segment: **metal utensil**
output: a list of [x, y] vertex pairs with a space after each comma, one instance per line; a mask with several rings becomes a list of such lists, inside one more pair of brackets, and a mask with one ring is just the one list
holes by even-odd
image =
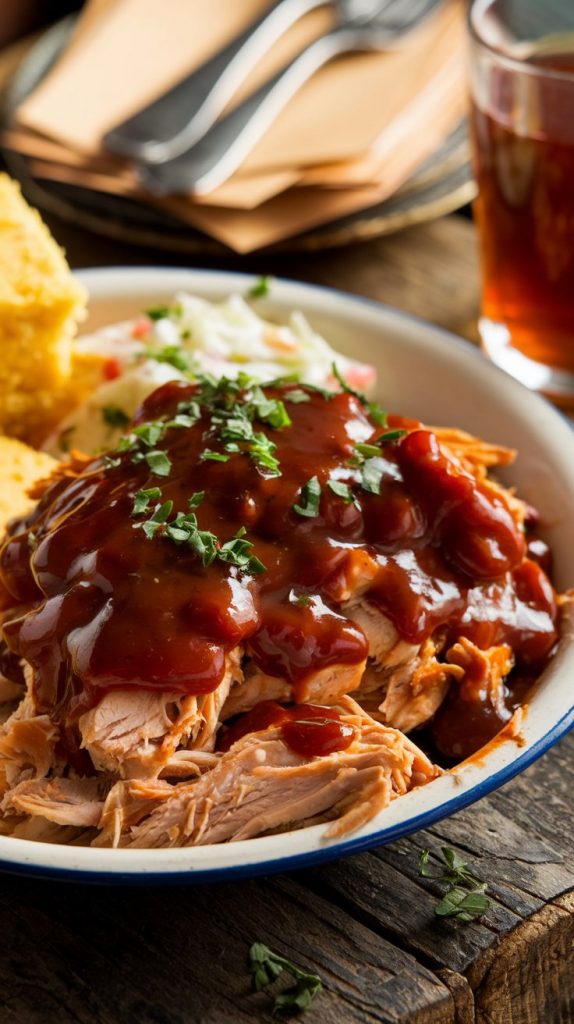
[[384, 50], [405, 33], [421, 23], [442, 0], [346, 0], [341, 8], [347, 15], [343, 23], [313, 43], [263, 86], [219, 121], [190, 149], [176, 158], [156, 166], [141, 165], [138, 169], [141, 182], [152, 192], [159, 195], [182, 193], [207, 194], [222, 183], [235, 171], [289, 100], [315, 72], [334, 57], [346, 52]]
[[104, 147], [119, 155], [139, 158], [150, 163], [162, 162], [176, 157], [191, 147], [212, 125], [255, 65], [275, 42], [302, 16], [315, 8], [328, 4], [331, 0], [275, 0], [270, 8], [210, 59], [154, 102], [109, 132], [103, 139]]

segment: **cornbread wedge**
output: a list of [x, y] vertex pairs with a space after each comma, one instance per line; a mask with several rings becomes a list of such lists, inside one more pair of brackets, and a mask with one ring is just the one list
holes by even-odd
[[0, 491], [0, 545], [8, 522], [13, 518], [24, 515], [33, 507], [34, 503], [28, 496], [28, 489], [37, 481], [48, 476], [59, 463], [50, 456], [35, 450], [18, 440], [6, 437], [0, 437], [0, 477], [2, 484]]
[[69, 407], [71, 399], [72, 340], [78, 320], [83, 319], [87, 297], [84, 290], [71, 275], [62, 250], [56, 244], [37, 212], [27, 205], [17, 184], [4, 174], [0, 175], [0, 429], [8, 434], [38, 443]]

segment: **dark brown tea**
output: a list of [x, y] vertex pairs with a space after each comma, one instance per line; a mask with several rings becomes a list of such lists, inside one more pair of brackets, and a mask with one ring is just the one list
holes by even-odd
[[516, 74], [508, 67], [491, 68], [485, 105], [475, 97], [472, 127], [479, 194], [475, 206], [482, 248], [483, 297], [481, 333], [488, 352], [497, 339], [535, 361], [553, 369], [574, 373], [574, 53], [525, 62]]

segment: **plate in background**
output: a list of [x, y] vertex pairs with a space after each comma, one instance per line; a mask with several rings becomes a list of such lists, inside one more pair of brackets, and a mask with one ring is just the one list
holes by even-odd
[[[447, 214], [474, 198], [475, 186], [470, 165], [466, 123], [461, 123], [444, 143], [391, 198], [373, 207], [345, 217], [268, 248], [265, 252], [309, 251], [339, 246], [393, 232], [415, 224]], [[2, 151], [8, 169], [22, 184], [25, 194], [32, 204], [78, 226], [121, 241], [170, 251], [211, 256], [230, 255], [231, 249], [178, 220], [135, 200], [34, 177], [29, 171], [29, 159], [4, 147]], [[66, 44], [75, 22], [73, 15], [52, 26], [31, 48], [22, 61], [13, 77], [5, 97], [5, 124], [9, 122], [16, 108], [43, 78]]]

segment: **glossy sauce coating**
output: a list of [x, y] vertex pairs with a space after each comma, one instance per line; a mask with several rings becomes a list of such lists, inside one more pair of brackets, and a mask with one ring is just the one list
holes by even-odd
[[248, 733], [264, 730], [272, 726], [280, 727], [282, 739], [293, 751], [304, 757], [323, 756], [346, 749], [351, 743], [355, 735], [355, 728], [341, 720], [341, 716], [334, 708], [310, 704], [294, 705], [287, 707], [273, 701], [262, 701], [250, 711], [242, 715], [230, 726], [225, 728], [219, 739], [218, 748], [223, 751], [229, 750], [232, 745]]
[[[374, 443], [385, 430], [372, 421], [360, 399], [342, 392], [329, 397], [297, 385], [265, 389], [267, 397], [283, 399], [292, 423], [279, 429], [256, 424], [275, 444], [282, 475], [270, 477], [244, 450], [230, 454], [226, 462], [201, 458], [206, 448], [223, 454], [223, 446], [207, 410], [193, 426], [167, 428], [157, 446], [170, 457], [171, 469], [166, 476], [155, 476], [145, 460], [133, 461], [133, 451], [122, 452], [110, 469], [99, 459], [71, 464], [47, 490], [32, 516], [15, 528], [0, 554], [0, 577], [5, 591], [4, 604], [15, 609], [3, 626], [7, 646], [34, 667], [36, 697], [40, 708], [67, 724], [112, 688], [130, 686], [197, 694], [212, 692], [223, 678], [227, 653], [239, 644], [258, 669], [291, 682], [293, 701], [299, 700], [312, 674], [339, 665], [362, 665], [368, 654], [367, 638], [343, 605], [358, 589], [391, 620], [402, 638], [418, 644], [438, 630], [450, 643], [464, 634], [481, 647], [507, 642], [513, 647], [519, 667], [535, 674], [545, 662], [557, 639], [555, 592], [542, 568], [525, 556], [526, 544], [503, 498], [483, 487], [442, 451], [433, 432], [395, 416], [388, 423], [409, 431], [403, 439], [381, 445], [379, 494], [361, 488], [361, 467], [354, 464], [357, 443]], [[190, 546], [176, 544], [159, 531], [149, 540], [132, 508], [137, 491], [160, 487], [162, 502], [173, 501], [170, 522], [196, 492], [205, 492], [196, 512], [199, 528], [213, 533], [223, 545], [242, 527], [265, 571], [257, 576], [217, 559], [206, 568]], [[174, 381], [159, 389], [144, 403], [137, 422], [171, 418], [197, 394], [197, 387]], [[317, 515], [305, 517], [293, 509], [304, 500], [302, 489], [315, 476], [321, 486]], [[348, 502], [328, 488], [328, 479], [348, 484], [354, 501]], [[357, 573], [358, 557], [366, 557], [371, 570], [365, 580]], [[291, 391], [305, 392], [307, 401], [290, 401]], [[464, 718], [452, 727], [465, 732]]]

